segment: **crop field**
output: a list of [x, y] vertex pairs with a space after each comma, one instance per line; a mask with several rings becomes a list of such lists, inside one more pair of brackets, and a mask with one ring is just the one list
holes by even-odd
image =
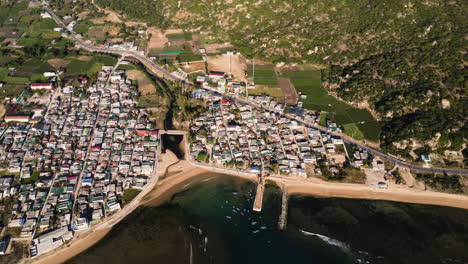
[[353, 123], [349, 123], [351, 124], [347, 124], [343, 125], [344, 131], [346, 134], [358, 140], [362, 140], [364, 139], [364, 135], [363, 134], [358, 127]]
[[199, 61], [202, 61], [203, 59], [204, 58], [200, 55], [199, 55], [192, 53], [183, 53], [178, 56], [178, 57], [181, 62]]
[[69, 77], [76, 76], [83, 74], [91, 77], [98, 73], [103, 66], [108, 65], [113, 66], [117, 61], [117, 59], [111, 56], [103, 55], [97, 55], [88, 60], [85, 58], [68, 58], [72, 60], [66, 67], [66, 71], [65, 75]]
[[363, 124], [358, 124], [357, 126], [362, 133], [364, 134], [366, 139], [373, 141], [379, 141], [380, 136], [381, 126], [377, 121], [370, 121], [372, 122], [367, 122]]
[[13, 76], [18, 77], [29, 77], [34, 74], [40, 73], [41, 74], [47, 71], [53, 70], [52, 69], [52, 68], [47, 62], [36, 59], [32, 59], [25, 62], [20, 66], [17, 68], [13, 74]]
[[20, 95], [24, 88], [28, 87], [25, 85], [19, 84], [21, 85], [15, 84], [7, 84], [0, 88], [0, 98], [3, 99], [7, 97], [15, 97], [19, 95]]
[[16, 24], [20, 17], [19, 13], [27, 8], [29, 1], [19, 1], [17, 2], [11, 6], [10, 5], [9, 3], [2, 3], [0, 6], [0, 25], [7, 24]]
[[99, 39], [97, 40], [102, 40], [106, 39], [106, 27], [104, 26], [92, 26], [91, 28], [90, 26], [87, 32], [87, 36], [90, 38]]
[[271, 97], [283, 99], [284, 96], [283, 92], [281, 88], [273, 88], [267, 87], [269, 88], [261, 88], [249, 89], [248, 92], [249, 95], [268, 95]]
[[166, 37], [169, 40], [178, 40], [183, 39], [187, 41], [192, 40], [192, 34], [188, 32], [184, 32], [186, 33], [179, 33], [167, 34]]
[[[320, 70], [309, 69], [282, 72], [280, 76], [289, 78], [295, 87], [297, 92], [306, 97], [300, 99], [304, 108], [317, 111], [327, 112], [327, 117], [345, 128], [345, 133], [358, 139], [364, 138], [378, 142], [380, 131], [380, 127], [378, 123], [373, 117], [369, 111], [364, 109], [358, 109], [329, 95], [327, 90], [321, 86], [321, 74]], [[321, 120], [321, 123], [325, 124], [325, 120]]]
[[[263, 85], [271, 87], [278, 87], [278, 83], [276, 74], [274, 70], [274, 65], [255, 65], [254, 82], [257, 85]], [[253, 76], [253, 65], [249, 65], [248, 72], [249, 76]]]

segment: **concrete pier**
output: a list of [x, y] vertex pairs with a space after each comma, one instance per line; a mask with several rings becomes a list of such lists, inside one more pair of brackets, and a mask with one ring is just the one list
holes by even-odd
[[280, 230], [284, 230], [286, 228], [287, 222], [288, 201], [288, 195], [286, 187], [284, 185], [282, 192], [282, 199], [281, 214], [279, 218], [278, 226]]
[[265, 185], [263, 177], [260, 177], [258, 183], [257, 188], [256, 195], [253, 207], [253, 210], [259, 212], [262, 210], [262, 206], [264, 187]]

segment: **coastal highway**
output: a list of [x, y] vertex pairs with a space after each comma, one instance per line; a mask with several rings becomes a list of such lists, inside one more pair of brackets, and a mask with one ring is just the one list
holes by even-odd
[[[50, 8], [36, 1], [31, 1], [39, 6], [50, 15], [55, 22], [62, 28], [77, 45], [86, 50], [92, 52], [115, 54], [124, 57], [133, 57], [142, 63], [150, 71], [159, 77], [173, 82], [177, 82], [186, 85], [193, 85], [193, 83], [179, 77], [170, 73], [146, 57], [138, 52], [92, 46], [92, 45], [86, 43], [81, 39], [77, 37], [75, 33], [69, 30], [66, 26], [54, 13]], [[354, 139], [346, 135], [329, 130], [324, 127], [291, 114], [287, 113], [284, 115], [305, 125], [313, 127], [333, 135], [341, 137], [345, 143], [354, 144], [372, 154], [388, 161], [417, 172], [428, 173], [449, 174], [468, 175], [468, 170], [464, 169], [448, 168], [431, 168], [409, 163], [398, 158], [384, 153], [374, 148], [368, 146], [363, 142]], [[259, 105], [244, 98], [234, 95], [223, 95], [227, 98], [255, 107], [282, 114], [282, 112], [270, 107]], [[215, 89], [205, 88], [206, 89], [216, 91]]]

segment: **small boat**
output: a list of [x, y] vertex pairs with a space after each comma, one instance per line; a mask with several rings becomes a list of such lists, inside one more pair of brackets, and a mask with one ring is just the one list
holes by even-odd
[[226, 216], [227, 219], [231, 219], [231, 216]]

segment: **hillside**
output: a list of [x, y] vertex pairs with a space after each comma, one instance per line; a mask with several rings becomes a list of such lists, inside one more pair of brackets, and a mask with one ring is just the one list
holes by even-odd
[[[210, 33], [210, 39], [229, 41], [244, 54], [273, 62], [300, 63], [310, 63], [328, 66], [323, 78], [324, 85], [330, 92], [351, 103], [365, 102], [379, 115], [383, 126], [381, 138], [384, 147], [405, 156], [416, 149], [416, 154], [430, 152], [430, 147], [420, 148], [421, 143], [438, 137], [430, 146], [441, 154], [446, 150], [460, 151], [466, 142], [464, 135], [466, 131], [467, 105], [465, 82], [467, 24], [464, 16], [468, 10], [466, 1], [458, 0], [449, 1], [437, 0], [416, 1], [398, 0], [356, 1], [332, 0], [299, 0], [293, 1], [267, 0], [232, 0], [228, 1], [200, 0], [157, 1], [145, 0], [95, 0], [101, 6], [119, 11], [131, 19], [138, 19], [162, 28], [174, 27]], [[395, 142], [403, 142], [397, 150]], [[415, 139], [414, 145], [410, 139]]]

